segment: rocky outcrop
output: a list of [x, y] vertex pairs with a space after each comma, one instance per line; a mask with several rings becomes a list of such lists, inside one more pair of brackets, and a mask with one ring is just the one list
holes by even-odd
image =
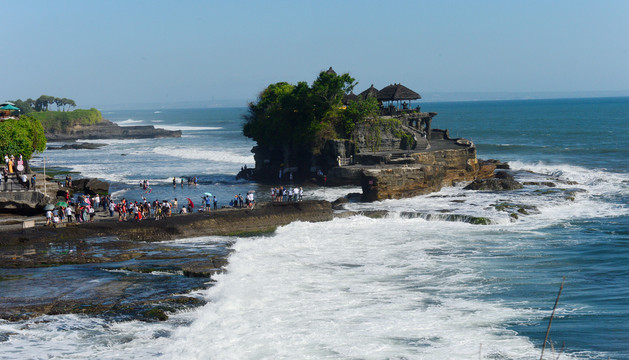
[[52, 200], [41, 192], [36, 191], [2, 191], [0, 194], [0, 212], [15, 213], [27, 215], [40, 214], [45, 205]]
[[72, 189], [79, 192], [90, 195], [103, 194], [108, 194], [110, 185], [109, 183], [95, 178], [85, 178], [83, 179], [73, 180], [72, 185]]
[[81, 139], [130, 139], [149, 138], [172, 137], [181, 137], [181, 130], [173, 131], [156, 128], [153, 126], [126, 126], [122, 127], [108, 120], [104, 119], [102, 121], [93, 125], [79, 125], [69, 128], [64, 131], [47, 131], [45, 135], [48, 141], [65, 141]]
[[91, 143], [76, 143], [74, 144], [67, 144], [60, 146], [49, 146], [48, 145], [47, 150], [75, 150], [86, 149], [90, 150], [93, 149], [97, 149], [101, 147], [106, 145], [107, 144]]
[[363, 192], [363, 201], [373, 201], [411, 197], [438, 191], [444, 186], [451, 186], [460, 182], [471, 181], [477, 178], [493, 177], [494, 166], [490, 164], [480, 165], [476, 158], [476, 150], [473, 144], [408, 154], [404, 157], [409, 159], [409, 163], [402, 165], [394, 165], [388, 164], [371, 167], [366, 167], [362, 170], [360, 182]]
[[496, 191], [515, 190], [524, 188], [522, 184], [512, 179], [498, 178], [494, 178], [490, 179], [479, 179], [475, 180], [463, 189], [470, 190], [483, 190]]

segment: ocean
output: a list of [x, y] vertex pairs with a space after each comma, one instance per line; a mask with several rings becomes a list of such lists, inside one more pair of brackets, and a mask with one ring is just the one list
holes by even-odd
[[[379, 219], [357, 216], [320, 223], [292, 223], [267, 236], [237, 238], [201, 237], [170, 242], [184, 248], [210, 248], [229, 241], [232, 251], [226, 270], [193, 294], [209, 300], [204, 307], [172, 314], [165, 322], [121, 321], [81, 315], [55, 315], [17, 322], [0, 321], [0, 359], [535, 359], [539, 358], [551, 313], [563, 278], [565, 282], [556, 310], [544, 358], [579, 359], [629, 359], [629, 98], [578, 99], [421, 103], [423, 110], [439, 112], [431, 125], [449, 129], [451, 136], [473, 140], [480, 158], [507, 161], [516, 180], [531, 183], [521, 190], [506, 192], [467, 191], [462, 184], [429, 195], [371, 203], [348, 203], [348, 210], [389, 210], [389, 217]], [[109, 181], [116, 200], [191, 198], [196, 202], [208, 191], [216, 195], [223, 206], [236, 194], [254, 190], [259, 200], [268, 199], [268, 187], [234, 179], [241, 167], [255, 164], [250, 150], [255, 144], [241, 135], [243, 108], [197, 109], [102, 110], [105, 117], [121, 125], [150, 125], [183, 131], [182, 138], [139, 140], [90, 140], [107, 145], [95, 150], [47, 150], [32, 163], [56, 167]], [[361, 190], [355, 187], [327, 188], [304, 187], [305, 199], [333, 199]], [[198, 176], [198, 186], [172, 186], [172, 178]], [[490, 225], [473, 225], [463, 220], [468, 216], [486, 217]], [[147, 192], [137, 185], [146, 178], [152, 186]]]

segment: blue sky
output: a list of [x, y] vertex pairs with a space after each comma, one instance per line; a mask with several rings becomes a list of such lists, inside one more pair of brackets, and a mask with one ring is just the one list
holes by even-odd
[[0, 33], [5, 41], [0, 62], [3, 84], [0, 88], [0, 100], [35, 98], [42, 94], [74, 99], [83, 108], [138, 104], [245, 105], [270, 83], [303, 81], [312, 82], [320, 71], [332, 66], [338, 72], [349, 72], [358, 82], [356, 93], [374, 84], [378, 89], [393, 83], [401, 83], [422, 94], [426, 101], [435, 100], [490, 98], [549, 97], [574, 94], [578, 96], [614, 94], [629, 95], [629, 1], [594, 0], [520, 1], [187, 1], [52, 1], [2, 0]]

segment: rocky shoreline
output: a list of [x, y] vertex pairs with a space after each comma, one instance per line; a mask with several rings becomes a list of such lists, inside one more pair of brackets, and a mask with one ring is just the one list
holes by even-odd
[[[164, 243], [162, 241], [212, 235], [223, 236], [247, 236], [271, 233], [278, 227], [296, 221], [330, 221], [333, 217], [332, 206], [328, 201], [310, 201], [261, 204], [253, 209], [222, 209], [208, 213], [197, 213], [170, 217], [157, 221], [152, 220], [119, 222], [115, 219], [101, 217], [100, 221], [60, 227], [38, 227], [34, 229], [0, 231], [0, 260], [4, 275], [0, 279], [3, 285], [14, 291], [6, 292], [0, 302], [0, 318], [13, 321], [37, 316], [70, 313], [83, 313], [120, 319], [165, 320], [168, 312], [205, 304], [204, 300], [193, 296], [172, 294], [187, 293], [196, 288], [204, 288], [212, 275], [222, 271], [230, 251], [231, 240], [207, 251], [203, 250], [193, 253]], [[95, 274], [99, 281], [93, 288], [83, 289], [83, 285], [72, 282], [72, 276], [49, 281], [59, 281], [59, 286], [39, 283], [27, 274], [45, 266], [53, 271], [66, 272], [68, 268], [81, 273]], [[124, 272], [127, 276], [112, 282], [102, 275], [103, 271]], [[151, 273], [171, 274], [169, 283], [151, 279]], [[31, 296], [34, 288], [45, 293], [40, 296]], [[133, 294], [126, 290], [131, 287], [135, 289]]]
[[[312, 200], [300, 202], [279, 202], [261, 203], [253, 209], [220, 209], [216, 211], [173, 216], [158, 221], [150, 220], [121, 222], [101, 214], [96, 222], [24, 229], [14, 227], [0, 232], [0, 259], [7, 276], [0, 280], [5, 285], [23, 286], [24, 274], [45, 267], [62, 272], [69, 268], [95, 275], [98, 280], [110, 278], [101, 273], [113, 271], [126, 274], [124, 278], [113, 281], [107, 281], [84, 293], [74, 293], [82, 290], [79, 286], [70, 293], [48, 286], [45, 296], [33, 297], [30, 291], [12, 293], [0, 302], [0, 319], [17, 320], [46, 314], [83, 313], [120, 319], [165, 320], [168, 312], [206, 303], [203, 299], [172, 294], [187, 293], [196, 288], [205, 288], [212, 275], [222, 271], [230, 251], [230, 239], [218, 249], [191, 254], [167, 243], [171, 240], [181, 241], [200, 236], [219, 236], [223, 237], [261, 235], [271, 233], [278, 227], [297, 221], [319, 222], [358, 214], [343, 210], [343, 199], [333, 203]], [[328, 174], [329, 184], [360, 184], [363, 190], [360, 201], [371, 201], [414, 196], [433, 192], [457, 182], [493, 177], [493, 172], [501, 163], [477, 162], [474, 144], [449, 138], [446, 131], [443, 136], [433, 138], [433, 148], [413, 151], [362, 154], [355, 165], [334, 167]], [[488, 224], [486, 219], [448, 214], [455, 221], [464, 221], [474, 224]], [[172, 274], [168, 279], [177, 279], [167, 285], [151, 280], [151, 273]], [[387, 217], [386, 210], [359, 214], [371, 217]], [[85, 184], [75, 181], [81, 191], [88, 192], [86, 186], [98, 179], [84, 179]], [[74, 286], [70, 279], [59, 279], [59, 287]], [[91, 138], [87, 133], [76, 131], [72, 134], [79, 138]], [[126, 289], [132, 287], [138, 289], [140, 294], [130, 295]], [[422, 213], [407, 213], [404, 217], [424, 217]]]
[[81, 139], [135, 139], [150, 138], [173, 137], [181, 137], [182, 133], [180, 130], [168, 130], [157, 128], [151, 125], [137, 126], [120, 126], [106, 119], [102, 119], [99, 123], [87, 126], [83, 125], [79, 125], [60, 131], [47, 131], [45, 135], [49, 142], [66, 141], [75, 141]]

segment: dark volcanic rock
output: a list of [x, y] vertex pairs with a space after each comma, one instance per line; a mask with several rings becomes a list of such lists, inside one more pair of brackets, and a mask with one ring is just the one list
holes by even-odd
[[499, 171], [494, 174], [495, 178], [500, 179], [511, 180], [515, 180], [514, 177], [514, 176], [507, 172], [503, 171]]
[[72, 188], [76, 191], [85, 192], [83, 193], [91, 195], [102, 194], [109, 194], [109, 188], [110, 184], [104, 181], [94, 178], [87, 178], [85, 179], [79, 179], [73, 181]]
[[335, 210], [341, 210], [345, 207], [342, 206], [350, 201], [349, 200], [347, 197], [343, 197], [339, 198], [333, 202], [332, 203], [332, 208]]
[[523, 185], [542, 186], [551, 187], [556, 187], [556, 184], [552, 182], [523, 182]]
[[90, 150], [93, 149], [97, 149], [101, 147], [106, 145], [107, 144], [93, 143], [77, 143], [75, 144], [66, 144], [62, 146], [56, 147], [51, 146], [47, 147], [47, 150], [65, 150], [82, 149], [86, 149]]
[[479, 162], [488, 163], [488, 164], [492, 164], [498, 169], [510, 169], [510, 167], [508, 163], [500, 161], [500, 160], [493, 159], [485, 160], [480, 160], [479, 158]]
[[479, 179], [475, 180], [463, 189], [470, 190], [485, 190], [498, 191], [511, 190], [522, 189], [523, 185], [515, 180], [503, 179], [498, 179], [495, 178], [491, 179]]
[[215, 274], [223, 271], [223, 267], [227, 264], [227, 259], [224, 257], [213, 257], [202, 261], [190, 262], [183, 266], [182, 265], [182, 269], [184, 276], [193, 277], [210, 277]]

